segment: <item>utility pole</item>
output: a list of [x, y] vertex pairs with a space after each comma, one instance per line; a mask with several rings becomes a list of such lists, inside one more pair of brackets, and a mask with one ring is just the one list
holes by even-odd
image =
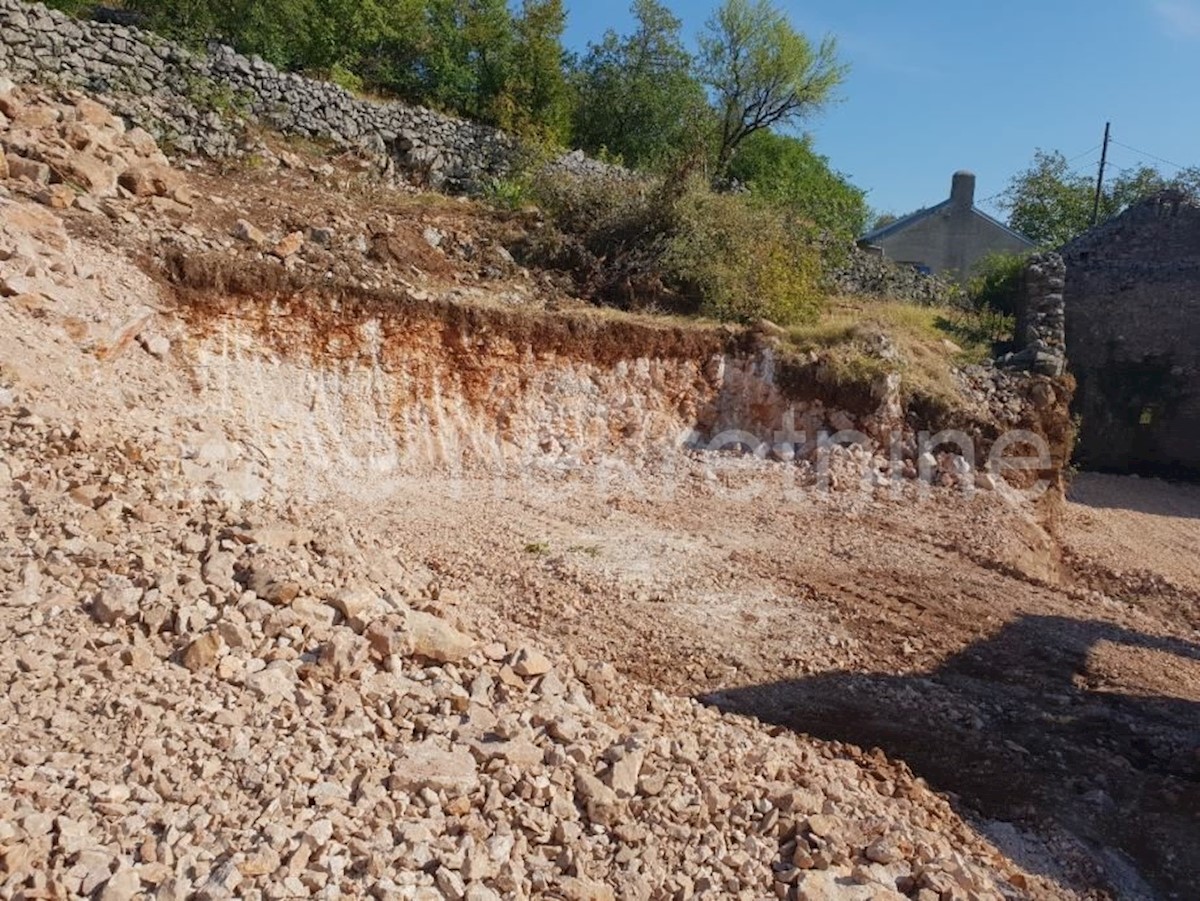
[[1091, 222], [1092, 227], [1098, 224], [1099, 212], [1108, 151], [1110, 140], [1110, 134], [1111, 122], [1106, 122], [1101, 158], [1099, 168], [1099, 172], [1095, 194], [1093, 212]]

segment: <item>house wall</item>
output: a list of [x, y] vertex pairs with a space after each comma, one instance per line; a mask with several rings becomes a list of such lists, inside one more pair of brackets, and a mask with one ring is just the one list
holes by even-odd
[[1165, 194], [1139, 205], [1073, 242], [1062, 251], [1066, 266], [1066, 336], [1070, 365], [1079, 382], [1075, 408], [1083, 419], [1078, 452], [1081, 465], [1097, 469], [1179, 475], [1200, 475], [1200, 205], [1175, 194]]
[[930, 267], [936, 273], [945, 273], [961, 279], [968, 274], [975, 263], [992, 253], [1021, 253], [1030, 250], [1030, 245], [976, 213], [973, 209], [950, 205], [896, 233], [875, 242], [889, 259], [899, 262], [920, 263]]

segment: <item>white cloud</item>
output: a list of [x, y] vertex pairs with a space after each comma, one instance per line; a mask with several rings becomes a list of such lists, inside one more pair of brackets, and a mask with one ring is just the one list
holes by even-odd
[[1185, 39], [1200, 39], [1200, 4], [1194, 0], [1156, 0], [1153, 5], [1153, 9], [1167, 33], [1173, 37]]

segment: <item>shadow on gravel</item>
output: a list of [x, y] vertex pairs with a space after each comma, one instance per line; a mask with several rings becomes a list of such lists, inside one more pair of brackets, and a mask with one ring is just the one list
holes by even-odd
[[1171, 481], [1160, 478], [1141, 478], [1134, 476], [1089, 472], [1080, 474], [1073, 479], [1067, 493], [1068, 500], [1081, 505], [1097, 509], [1116, 509], [1182, 519], [1200, 519], [1200, 483], [1194, 479], [1187, 481]]
[[[1095, 872], [1072, 874], [1071, 880], [1124, 897], [1195, 899], [1200, 879], [1200, 702], [1200, 644], [1148, 636], [1105, 623], [1030, 615], [1010, 624], [989, 639], [970, 646], [931, 673], [904, 676], [840, 673], [719, 691], [700, 699], [727, 712], [747, 715], [820, 738], [880, 749], [907, 764], [936, 790], [950, 794], [957, 809], [968, 817], [1014, 822], [1046, 836], [1065, 829], [1088, 848]], [[1028, 869], [1061, 879], [1053, 860], [1027, 852], [1012, 829], [988, 829], [1000, 848]], [[1160, 691], [1113, 691], [1102, 667], [1090, 665], [1101, 650], [1109, 660], [1126, 661], [1115, 670], [1123, 683], [1151, 681]]]

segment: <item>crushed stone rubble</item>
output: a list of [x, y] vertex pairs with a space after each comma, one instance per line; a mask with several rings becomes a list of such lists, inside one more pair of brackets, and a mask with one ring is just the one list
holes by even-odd
[[406, 564], [342, 518], [178, 498], [154, 446], [106, 445], [6, 387], [0, 389], [0, 442], [12, 487], [3, 515], [0, 625], [7, 637], [0, 673], [9, 690], [0, 703], [0, 851], [7, 897], [202, 898], [263, 897], [493, 898], [889, 897], [1001, 897], [1013, 885], [941, 800], [906, 773], [865, 765], [866, 756], [759, 728], [625, 680], [608, 664], [556, 657], [528, 644], [490, 639], [455, 621], [456, 598], [427, 569]]
[[943, 802], [904, 772], [865, 768], [852, 752], [776, 734], [623, 679], [607, 664], [555, 656], [528, 644], [487, 638], [455, 620], [456, 596], [423, 567], [404, 563], [344, 519], [179, 497], [156, 446], [107, 445], [8, 388], [0, 388], [0, 444], [11, 485], [1, 522], [0, 627], [7, 637], [0, 676], [10, 688], [0, 702], [0, 892], [13, 897], [419, 897], [423, 899], [675, 897], [1000, 897], [1013, 886]]
[[[433, 224], [418, 228], [385, 209], [364, 220], [327, 199], [346, 193], [381, 192], [385, 190], [369, 159], [350, 150], [338, 154], [334, 162], [307, 160], [277, 143], [251, 138], [242, 166], [251, 171], [263, 168], [297, 187], [296, 196], [325, 192], [307, 208], [298, 208], [286, 191], [266, 204], [258, 198], [215, 193], [216, 185], [172, 165], [148, 132], [125, 124], [118, 105], [111, 108], [77, 91], [17, 85], [0, 75], [0, 179], [7, 179], [7, 193], [107, 224], [123, 243], [160, 260], [173, 252], [195, 255], [210, 253], [278, 267], [293, 275], [317, 283], [349, 284], [362, 289], [387, 288], [406, 291], [419, 301], [435, 298], [467, 299], [499, 286], [516, 301], [529, 302], [534, 280], [494, 236]], [[401, 198], [414, 189], [388, 183], [386, 192]], [[185, 167], [202, 168], [200, 161], [185, 161]]]
[[[46, 373], [39, 386], [0, 369], [0, 638], [0, 898], [29, 899], [337, 898], [603, 901], [607, 899], [988, 899], [1063, 896], [1003, 857], [906, 768], [878, 754], [766, 728], [624, 678], [609, 663], [562, 655], [502, 621], [471, 614], [444, 578], [339, 512], [184, 476], [220, 458], [220, 447], [199, 442], [184, 460], [170, 434], [121, 422], [86, 421], [75, 413], [89, 388], [72, 373]], [[125, 227], [186, 222], [198, 200], [150, 139], [82, 96], [64, 101], [0, 81], [0, 303], [33, 330], [54, 304], [100, 291], [104, 274], [69, 261], [58, 211], [74, 206]], [[135, 344], [159, 367], [171, 365], [172, 343], [145, 310], [116, 331], [81, 321], [76, 340], [99, 360]], [[331, 236], [312, 232], [268, 237], [247, 221], [236, 242], [259, 244], [281, 262]]]

